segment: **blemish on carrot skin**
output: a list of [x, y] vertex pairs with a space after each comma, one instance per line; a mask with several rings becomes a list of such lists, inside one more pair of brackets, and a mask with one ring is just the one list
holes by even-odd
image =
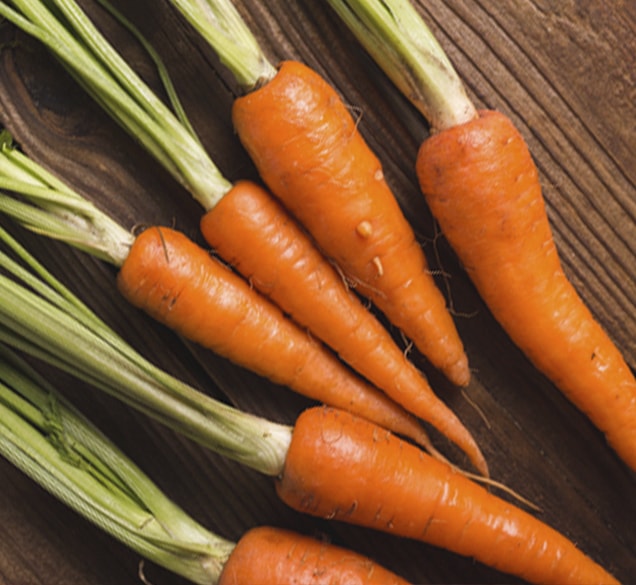
[[362, 220], [356, 227], [356, 231], [358, 235], [365, 239], [371, 236], [373, 229], [371, 222], [367, 220]]
[[379, 277], [383, 276], [383, 266], [381, 260], [378, 256], [375, 256], [372, 260], [377, 272], [377, 276]]
[[378, 169], [374, 174], [374, 179], [379, 182], [383, 180], [384, 180], [384, 175], [382, 169]]

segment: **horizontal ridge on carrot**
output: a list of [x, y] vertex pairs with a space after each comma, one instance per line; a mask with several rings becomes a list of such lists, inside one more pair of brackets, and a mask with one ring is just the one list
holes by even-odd
[[[38, 31], [48, 32], [51, 38], [65, 38], [65, 45], [100, 55], [100, 64], [106, 54], [115, 65], [112, 71], [71, 60], [54, 45], [50, 47], [83, 83], [113, 117], [131, 132], [188, 189], [207, 212], [202, 221], [203, 232], [210, 245], [262, 290], [275, 278], [277, 287], [266, 291], [285, 313], [289, 313], [314, 336], [334, 349], [342, 359], [370, 383], [366, 394], [373, 397], [374, 420], [381, 424], [383, 419], [395, 432], [401, 432], [434, 450], [417, 420], [407, 421], [404, 413], [398, 413], [394, 401], [420, 419], [429, 423], [466, 452], [476, 469], [487, 476], [487, 465], [473, 438], [451, 410], [433, 392], [425, 378], [404, 356], [385, 329], [354, 295], [348, 293], [341, 278], [316, 249], [311, 239], [293, 225], [293, 220], [282, 206], [270, 206], [280, 230], [291, 230], [296, 239], [291, 238], [288, 249], [283, 252], [276, 245], [283, 236], [266, 225], [257, 226], [247, 214], [238, 212], [232, 218], [233, 224], [220, 226], [216, 218], [221, 207], [226, 214], [233, 204], [245, 204], [245, 200], [234, 196], [234, 192], [245, 193], [250, 191], [266, 202], [267, 194], [257, 185], [243, 181], [235, 185], [223, 177], [198, 141], [184, 116], [178, 118], [127, 66], [79, 9], [72, 11], [65, 5], [58, 8], [75, 27], [69, 32], [64, 22], [30, 16]], [[323, 395], [324, 402], [350, 408], [360, 408], [362, 382], [347, 372], [351, 393], [359, 392], [354, 400], [347, 392], [334, 404], [340, 386], [333, 384], [329, 399]], [[297, 250], [315, 265], [316, 274], [307, 274], [304, 282], [296, 272], [297, 266], [290, 266], [287, 275], [280, 270], [279, 255], [295, 254]], [[245, 365], [260, 372], [276, 370], [271, 359], [261, 359], [259, 364]], [[176, 112], [182, 111], [168, 78], [164, 76]], [[232, 238], [232, 232], [257, 242], [247, 250], [238, 238]], [[433, 302], [425, 301], [417, 312], [428, 316]], [[393, 199], [388, 198], [401, 224], [405, 223]], [[387, 409], [386, 419], [378, 418], [382, 403]], [[384, 400], [371, 384], [383, 391], [392, 400]], [[450, 317], [440, 304], [441, 313], [452, 328]], [[345, 315], [352, 313], [339, 324], [334, 314]], [[369, 236], [362, 223], [356, 233]], [[316, 393], [305, 388], [304, 392], [318, 400]], [[162, 66], [152, 49], [148, 47], [149, 54]], [[382, 357], [370, 360], [369, 347], [374, 349], [373, 355]], [[315, 279], [324, 279], [325, 286], [316, 286]], [[407, 266], [407, 258], [399, 258], [399, 265]], [[443, 299], [435, 288], [435, 298], [443, 304]], [[260, 69], [263, 64], [251, 65], [249, 70]], [[162, 254], [155, 254], [154, 260], [161, 262]], [[243, 269], [250, 261], [252, 267], [245, 273]], [[222, 239], [217, 236], [221, 229], [226, 231]], [[134, 287], [129, 283], [125, 289], [130, 292]], [[328, 385], [326, 381], [321, 384], [324, 390]], [[106, 96], [103, 87], [110, 88]]]
[[636, 379], [616, 346], [598, 323], [564, 273], [545, 210], [538, 171], [522, 135], [502, 112], [476, 110], [447, 56], [411, 3], [388, 0], [328, 0], [377, 62], [431, 124], [431, 136], [422, 143], [417, 156], [416, 169], [421, 188], [433, 215], [491, 312], [528, 358], [604, 433], [609, 444], [631, 469], [636, 471]]
[[278, 69], [270, 64], [229, 0], [207, 0], [203, 3], [190, 0], [170, 0], [218, 53], [247, 94], [235, 100], [232, 112], [233, 121], [240, 139], [272, 193], [279, 198], [311, 235], [323, 252], [336, 263], [350, 281], [382, 311], [393, 325], [401, 330], [428, 359], [454, 383], [461, 386], [468, 385], [470, 374], [466, 354], [445, 300], [431, 275], [425, 256], [384, 177], [381, 164], [363, 138], [351, 113], [335, 90], [313, 70], [296, 61], [284, 61]]
[[[277, 483], [278, 495], [292, 508], [315, 516], [363, 526], [425, 542], [475, 559], [501, 571], [521, 577], [529, 582], [558, 585], [617, 584], [616, 580], [565, 537], [530, 514], [493, 495], [444, 463], [436, 460], [391, 434], [347, 413], [321, 407], [304, 411], [297, 420], [282, 474]], [[321, 478], [327, 472], [333, 479], [327, 483]], [[355, 461], [346, 456], [355, 452]]]

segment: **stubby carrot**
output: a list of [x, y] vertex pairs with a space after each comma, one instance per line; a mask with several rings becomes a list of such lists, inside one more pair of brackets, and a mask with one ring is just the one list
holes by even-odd
[[201, 229], [206, 239], [219, 255], [232, 265], [258, 289], [338, 353], [342, 359], [396, 401], [432, 425], [462, 448], [482, 474], [487, 474], [486, 463], [475, 442], [455, 416], [434, 393], [423, 374], [410, 362], [378, 320], [374, 318], [358, 297], [344, 285], [342, 277], [317, 249], [303, 230], [265, 190], [252, 182], [239, 181], [202, 220]]
[[632, 470], [636, 470], [636, 379], [616, 346], [589, 311], [563, 271], [545, 209], [538, 171], [523, 137], [502, 112], [477, 111], [446, 54], [411, 3], [398, 0], [328, 0], [385, 71], [431, 124], [431, 133], [418, 150], [416, 169], [421, 189], [437, 222], [496, 319], [528, 357], [605, 435], [609, 443]]
[[367, 558], [361, 555], [334, 545], [284, 530], [266, 527], [259, 527], [249, 531], [243, 535], [225, 564], [217, 585], [407, 585], [406, 581]]
[[434, 135], [422, 144], [417, 161], [417, 172], [423, 193], [444, 234], [460, 258], [464, 267], [493, 314], [514, 341], [538, 368], [552, 380], [574, 404], [578, 406], [605, 435], [609, 443], [630, 467], [636, 471], [636, 379], [620, 352], [583, 302], [563, 271], [545, 210], [538, 173], [524, 139], [505, 115], [493, 111], [484, 111], [474, 120]]
[[415, 447], [357, 417], [328, 408], [315, 408], [306, 411], [297, 419], [282, 475], [277, 483], [278, 494], [291, 508], [319, 517], [343, 521], [418, 540], [470, 557], [504, 572], [518, 576], [530, 582], [560, 585], [611, 585], [619, 582], [565, 537], [530, 514], [497, 497], [442, 462], [433, 459]]
[[333, 87], [314, 71], [297, 61], [282, 62], [276, 75], [263, 86], [235, 100], [232, 111], [233, 123], [242, 142], [268, 186], [309, 232], [327, 256], [336, 263], [361, 294], [367, 296], [415, 345], [436, 366], [458, 385], [466, 385], [470, 377], [466, 355], [443, 296], [435, 284], [423, 252], [384, 177], [381, 163], [366, 143], [353, 116]]

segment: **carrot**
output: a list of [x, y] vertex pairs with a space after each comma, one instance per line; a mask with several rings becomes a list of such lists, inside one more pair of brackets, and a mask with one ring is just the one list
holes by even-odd
[[[616, 346], [593, 316], [564, 274], [546, 213], [538, 172], [524, 138], [502, 112], [477, 111], [467, 96], [455, 70], [423, 21], [408, 2], [360, 0], [345, 5], [337, 0], [330, 1], [392, 79], [403, 89], [431, 124], [432, 134], [419, 148], [416, 167], [420, 187], [435, 218], [491, 312], [528, 358], [604, 433], [610, 445], [632, 470], [636, 470], [636, 379]], [[377, 20], [370, 16], [372, 10], [379, 11]]]
[[167, 228], [152, 227], [137, 236], [117, 276], [118, 289], [129, 302], [185, 337], [279, 384], [284, 385], [312, 399], [356, 412], [421, 443], [428, 444], [428, 438], [419, 423], [385, 395], [358, 377], [321, 344], [283, 315], [279, 308], [259, 294], [242, 279], [180, 232]]
[[407, 585], [405, 581], [367, 558], [358, 554], [334, 545], [284, 530], [265, 527], [259, 527], [249, 531], [243, 535], [225, 564], [217, 585], [240, 585], [244, 584], [275, 585]]
[[556, 585], [609, 584], [618, 582], [566, 538], [528, 513], [495, 496], [446, 465], [362, 419], [328, 408], [315, 408], [306, 411], [297, 419], [282, 475], [277, 484], [277, 491], [282, 500], [294, 509], [319, 517], [343, 521], [418, 540], [473, 558], [487, 565], [534, 583], [552, 583]]
[[417, 171], [423, 193], [444, 234], [460, 258], [466, 270], [493, 314], [513, 340], [540, 371], [553, 381], [564, 393], [605, 435], [609, 444], [632, 469], [636, 471], [636, 379], [620, 352], [586, 306], [563, 271], [546, 213], [537, 171], [525, 142], [510, 120], [499, 112], [487, 111], [475, 120], [437, 134], [424, 142], [418, 154]]
[[465, 387], [470, 378], [467, 356], [445, 301], [430, 272], [425, 256], [384, 177], [380, 162], [358, 131], [358, 124], [335, 90], [314, 71], [297, 61], [286, 61], [277, 69], [268, 62], [248, 28], [228, 0], [208, 0], [202, 3], [189, 0], [170, 0], [214, 48], [248, 94], [235, 100], [232, 112], [233, 121], [240, 139], [267, 185], [308, 231], [322, 250], [343, 272], [423, 354], [455, 384]]
[[[199, 142], [182, 115], [179, 120], [126, 64], [77, 6], [71, 10], [72, 2], [58, 7], [64, 19], [45, 10], [27, 14], [30, 25], [25, 30], [44, 41], [104, 107], [138, 139], [183, 184], [189, 189], [212, 218], [220, 205], [227, 207], [235, 186], [222, 176]], [[487, 466], [474, 440], [453, 413], [434, 395], [427, 382], [410, 364], [396, 347], [390, 347], [388, 333], [380, 328], [370, 312], [362, 313], [360, 302], [352, 295], [346, 293], [343, 282], [336, 283], [335, 272], [331, 271], [332, 288], [311, 287], [311, 279], [321, 278], [329, 271], [316, 265], [322, 275], [310, 275], [303, 284], [293, 271], [283, 277], [287, 281], [274, 296], [283, 311], [290, 313], [322, 341], [334, 346], [349, 364], [403, 407], [434, 426], [465, 450], [476, 468], [487, 475]], [[279, 249], [275, 251], [276, 256], [266, 257], [267, 239], [281, 237], [266, 226], [260, 232], [249, 237], [258, 241], [253, 248], [240, 248], [240, 255], [254, 256], [257, 272], [248, 274], [254, 283], [265, 283], [273, 277], [265, 269], [278, 259]], [[396, 407], [369, 390], [376, 404], [374, 421], [388, 423], [395, 432], [403, 432], [423, 444], [427, 437], [400, 413], [403, 424], [397, 428]], [[317, 323], [316, 317], [334, 311], [333, 294], [347, 305], [338, 308], [341, 315], [348, 310], [367, 325], [355, 324], [360, 334], [339, 339], [339, 334], [344, 329], [332, 330], [336, 319]], [[353, 408], [361, 407], [360, 400], [342, 396], [334, 403], [339, 388], [335, 385], [328, 396], [323, 395], [320, 399], [332, 404]], [[253, 363], [257, 371], [276, 369], [270, 355]], [[303, 235], [302, 240], [308, 258], [319, 259], [311, 241]], [[368, 349], [372, 346], [388, 351], [382, 359], [369, 359]], [[0, 3], [0, 12], [24, 28], [26, 20], [18, 19]], [[207, 238], [216, 248], [221, 245], [211, 229], [206, 229]], [[382, 401], [390, 408], [385, 418], [377, 418]], [[244, 264], [235, 260], [234, 254], [224, 249], [222, 256], [230, 255], [239, 269]], [[317, 397], [315, 379], [312, 388], [303, 390], [313, 397]], [[374, 332], [375, 340], [362, 338], [363, 331]], [[369, 237], [363, 221], [356, 232]], [[348, 375], [351, 384], [360, 390], [361, 382]], [[167, 93], [174, 95], [173, 89], [166, 78]], [[430, 308], [423, 306], [418, 309], [425, 316]], [[149, 51], [161, 68], [161, 63], [149, 46]], [[234, 224], [229, 231], [245, 229]], [[397, 210], [395, 202], [391, 200], [389, 208]], [[175, 111], [181, 108], [175, 96]], [[282, 218], [282, 222], [288, 225], [292, 219]], [[250, 221], [243, 213], [240, 221]], [[65, 39], [59, 43], [50, 41], [57, 38]], [[274, 372], [277, 380], [284, 374]], [[201, 333], [193, 326], [193, 335]], [[293, 375], [288, 371], [284, 376], [288, 379]], [[261, 67], [250, 65], [250, 71]], [[400, 257], [400, 264], [408, 261]], [[292, 283], [303, 285], [297, 289]], [[319, 331], [312, 329], [318, 323]], [[413, 239], [412, 248], [418, 247]]]
[[277, 75], [263, 87], [235, 100], [232, 112], [234, 125], [242, 142], [268, 186], [311, 234], [325, 254], [335, 262], [361, 293], [370, 299], [415, 345], [430, 361], [458, 385], [467, 385], [470, 377], [466, 355], [442, 295], [433, 280], [423, 252], [384, 178], [380, 162], [370, 149], [357, 129], [357, 123], [334, 89], [312, 70], [294, 60], [282, 63]]
[[400, 404], [408, 405], [409, 409], [462, 447], [479, 470], [487, 476], [487, 466], [476, 444], [452, 412], [436, 397], [425, 378], [405, 356], [379, 321], [373, 317], [356, 296], [344, 286], [341, 276], [315, 247], [301, 228], [265, 190], [251, 182], [239, 181], [201, 221], [201, 230], [209, 244], [259, 290], [288, 312], [293, 318], [334, 349], [341, 358]]

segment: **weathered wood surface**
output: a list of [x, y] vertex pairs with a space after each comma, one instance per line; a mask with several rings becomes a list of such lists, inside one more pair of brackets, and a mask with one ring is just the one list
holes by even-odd
[[[510, 113], [526, 138], [538, 164], [557, 241], [566, 269], [584, 298], [623, 351], [632, 368], [636, 365], [636, 7], [633, 2], [525, 0], [521, 2], [433, 0], [420, 7], [457, 67], [478, 104]], [[491, 318], [442, 238], [436, 238], [433, 222], [417, 190], [412, 167], [418, 143], [428, 130], [321, 1], [309, 0], [239, 3], [273, 60], [296, 57], [315, 67], [335, 84], [347, 102], [362, 112], [360, 128], [385, 164], [385, 170], [433, 265], [449, 276], [439, 284], [446, 286], [476, 375], [465, 395], [446, 385], [415, 353], [412, 357], [476, 435], [496, 477], [542, 506], [541, 518], [563, 532], [625, 582], [636, 579], [636, 485], [633, 477], [611, 452], [598, 432], [528, 364]], [[0, 59], [0, 117], [27, 151], [127, 225], [155, 222], [175, 225], [196, 238], [200, 208], [148, 156], [83, 94], [44, 50], [3, 23]], [[319, 535], [368, 554], [415, 583], [510, 583], [511, 578], [444, 551], [370, 532], [301, 517], [278, 502], [270, 480], [209, 453], [66, 376], [57, 375], [61, 388], [175, 499], [205, 525], [235, 540], [250, 526], [269, 523]], [[2, 460], [0, 470], [0, 581], [9, 584], [137, 583], [139, 558], [74, 515]], [[210, 393], [276, 420], [290, 422], [306, 402], [208, 353], [191, 347], [127, 306], [116, 294], [113, 270], [69, 248], [20, 233], [31, 249], [130, 341], [159, 364]], [[256, 175], [231, 128], [229, 111], [237, 87], [205, 46], [163, 0], [116, 3], [142, 29], [167, 62], [193, 123], [224, 174], [232, 179]], [[119, 30], [106, 26], [113, 39], [152, 83], [155, 75], [141, 51]], [[182, 582], [159, 568], [145, 564], [144, 577], [156, 585]], [[104, 15], [86, 0], [97, 21], [106, 23]]]

